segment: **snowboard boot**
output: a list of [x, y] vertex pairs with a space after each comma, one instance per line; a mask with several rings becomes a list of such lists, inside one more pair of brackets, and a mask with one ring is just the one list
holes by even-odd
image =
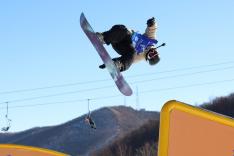
[[104, 37], [102, 34], [103, 33], [96, 32], [96, 34], [99, 40], [102, 44], [105, 44]]

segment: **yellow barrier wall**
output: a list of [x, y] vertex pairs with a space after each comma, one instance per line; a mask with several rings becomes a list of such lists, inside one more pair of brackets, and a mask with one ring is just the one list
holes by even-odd
[[160, 117], [160, 132], [159, 141], [158, 156], [234, 156], [234, 119], [209, 111], [183, 103], [176, 101], [169, 101], [163, 106]]

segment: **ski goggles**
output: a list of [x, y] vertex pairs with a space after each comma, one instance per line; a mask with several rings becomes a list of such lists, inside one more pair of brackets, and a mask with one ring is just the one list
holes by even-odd
[[156, 50], [156, 48], [152, 49], [150, 49], [147, 55], [147, 59], [150, 60], [156, 57], [158, 54]]

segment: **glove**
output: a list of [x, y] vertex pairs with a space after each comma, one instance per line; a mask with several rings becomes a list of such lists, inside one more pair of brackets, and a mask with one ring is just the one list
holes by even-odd
[[106, 67], [105, 64], [103, 64], [99, 66], [100, 69], [104, 69]]
[[147, 20], [147, 26], [150, 27], [154, 25], [155, 23], [155, 18], [153, 17]]

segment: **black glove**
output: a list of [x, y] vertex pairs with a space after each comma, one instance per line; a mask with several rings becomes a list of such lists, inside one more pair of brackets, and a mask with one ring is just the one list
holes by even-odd
[[155, 18], [153, 17], [147, 20], [147, 26], [150, 27], [154, 25], [155, 23]]
[[100, 69], [104, 69], [106, 67], [105, 64], [103, 64], [99, 66]]

